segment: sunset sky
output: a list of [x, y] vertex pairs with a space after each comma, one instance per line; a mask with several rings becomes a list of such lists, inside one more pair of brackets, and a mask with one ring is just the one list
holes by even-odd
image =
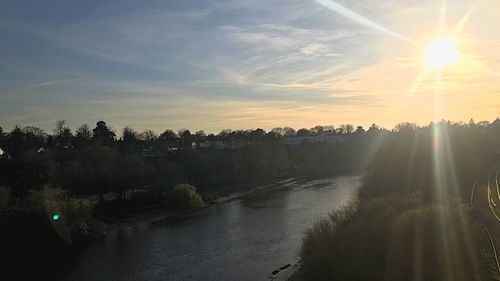
[[[57, 119], [65, 119], [73, 128], [85, 122], [92, 126], [99, 120], [104, 120], [117, 130], [128, 125], [138, 130], [151, 129], [160, 132], [167, 128], [176, 129], [185, 128], [217, 132], [223, 129], [273, 128], [278, 126], [307, 127], [322, 125], [350, 123], [368, 126], [372, 123], [391, 128], [398, 123], [406, 121], [424, 125], [437, 118], [467, 121], [471, 118], [491, 121], [500, 115], [500, 2], [496, 0], [445, 0], [334, 1], [326, 0], [242, 0], [108, 1], [100, 0], [76, 1], [59, 0], [37, 1], [1, 1], [0, 6], [0, 126], [9, 131], [14, 125], [35, 125], [51, 132]], [[449, 36], [452, 32], [460, 58], [457, 63], [430, 69], [424, 62], [425, 48], [435, 37]]]

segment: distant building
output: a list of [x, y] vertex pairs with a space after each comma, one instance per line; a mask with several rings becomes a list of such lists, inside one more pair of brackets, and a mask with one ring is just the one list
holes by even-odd
[[199, 147], [202, 148], [210, 148], [221, 149], [225, 148], [225, 145], [223, 141], [221, 140], [207, 140], [203, 142], [200, 142]]
[[243, 140], [239, 139], [229, 139], [225, 140], [206, 140], [202, 142], [199, 143], [199, 147], [209, 149], [207, 148], [218, 149], [239, 149], [244, 146], [248, 144], [248, 141]]
[[312, 135], [303, 135], [299, 136], [285, 136], [284, 140], [284, 144], [294, 146], [303, 144], [308, 143], [315, 143], [316, 138]]
[[329, 133], [319, 133], [321, 134], [313, 135], [302, 135], [296, 136], [298, 135], [290, 136], [285, 136], [284, 139], [283, 143], [286, 145], [294, 146], [309, 143], [340, 143], [344, 141], [344, 139], [342, 136]]
[[237, 139], [230, 139], [225, 141], [224, 142], [224, 143], [227, 148], [234, 149], [239, 149], [244, 146], [248, 144], [249, 142], [245, 140]]

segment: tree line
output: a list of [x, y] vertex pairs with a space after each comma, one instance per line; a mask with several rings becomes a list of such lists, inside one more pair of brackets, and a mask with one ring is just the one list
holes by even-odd
[[[351, 124], [343, 124], [336, 128], [332, 125], [324, 126], [319, 125], [308, 129], [304, 128], [296, 130], [289, 127], [280, 127], [274, 128], [268, 132], [262, 129], [248, 130], [231, 130], [225, 129], [217, 134], [208, 134], [201, 130], [192, 133], [187, 129], [181, 129], [177, 133], [169, 128], [159, 134], [148, 129], [140, 133], [128, 126], [123, 129], [119, 138], [114, 129], [108, 126], [105, 121], [96, 122], [96, 127], [92, 129], [86, 124], [81, 125], [73, 132], [64, 120], [58, 120], [52, 135], [35, 126], [28, 126], [22, 127], [17, 125], [8, 133], [0, 126], [0, 147], [11, 156], [17, 156], [27, 151], [52, 148], [63, 149], [75, 148], [80, 149], [92, 144], [98, 144], [108, 146], [119, 145], [130, 146], [142, 144], [176, 146], [180, 148], [191, 148], [193, 143], [197, 144], [202, 141], [209, 140], [217, 140], [238, 139], [252, 141], [261, 140], [270, 140], [286, 136], [302, 136], [315, 135], [323, 133], [340, 135], [361, 134], [366, 130], [361, 126], [355, 127]], [[377, 131], [382, 129], [374, 124], [367, 131]]]
[[[9, 133], [0, 129], [0, 147], [3, 151], [0, 161], [0, 185], [8, 186], [13, 197], [26, 197], [31, 190], [39, 190], [46, 184], [54, 185], [76, 196], [98, 195], [102, 200], [104, 195], [113, 192], [116, 199], [124, 199], [130, 191], [159, 190], [169, 190], [178, 184], [188, 183], [196, 186], [201, 193], [208, 197], [222, 194], [228, 190], [240, 188], [250, 184], [288, 177], [316, 177], [364, 171], [378, 176], [367, 177], [367, 182], [383, 181], [385, 184], [373, 184], [374, 188], [364, 191], [370, 194], [382, 193], [386, 190], [411, 191], [411, 187], [401, 186], [400, 181], [409, 179], [413, 187], [419, 182], [418, 189], [425, 193], [433, 190], [431, 160], [435, 132], [442, 131], [442, 141], [450, 142], [447, 147], [452, 153], [455, 160], [462, 160], [455, 167], [454, 173], [459, 175], [458, 183], [468, 182], [473, 174], [487, 162], [495, 161], [499, 135], [500, 119], [490, 122], [455, 123], [447, 121], [421, 126], [411, 123], [401, 123], [391, 130], [372, 125], [366, 131], [362, 126], [342, 125], [336, 128], [332, 126], [318, 126], [308, 129], [276, 128], [267, 132], [263, 129], [230, 131], [225, 129], [216, 135], [199, 131], [193, 134], [188, 130], [182, 130], [177, 133], [169, 129], [158, 135], [149, 129], [139, 134], [129, 127], [125, 127], [120, 138], [104, 121], [99, 121], [93, 129], [84, 124], [73, 132], [63, 120], [57, 121], [53, 134], [48, 134], [36, 127], [14, 127]], [[315, 135], [321, 133], [343, 135], [343, 141], [336, 143], [307, 143], [295, 146], [285, 146], [282, 139], [287, 136]], [[237, 149], [196, 149], [195, 143], [212, 139], [230, 140], [235, 139], [245, 140], [245, 145]], [[161, 158], [146, 158], [138, 152], [143, 146], [157, 145], [177, 148]], [[410, 159], [411, 163], [399, 163]]]
[[[275, 128], [267, 132], [263, 129], [247, 130], [223, 130], [218, 134], [207, 134], [201, 130], [192, 134], [187, 128], [176, 132], [168, 129], [159, 135], [149, 129], [139, 133], [129, 127], [124, 128], [119, 138], [116, 133], [105, 121], [98, 121], [94, 129], [86, 125], [80, 126], [73, 132], [63, 119], [56, 122], [54, 132], [50, 135], [39, 128], [31, 126], [22, 127], [16, 126], [9, 132], [5, 132], [0, 126], [0, 148], [3, 154], [0, 160], [0, 185], [10, 186], [13, 196], [26, 196], [30, 190], [38, 190], [46, 184], [52, 184], [79, 196], [98, 194], [101, 200], [106, 193], [114, 192], [117, 198], [124, 198], [127, 192], [136, 189], [172, 188], [178, 183], [192, 183], [203, 192], [216, 193], [224, 187], [240, 185], [285, 177], [316, 176], [340, 173], [361, 168], [361, 160], [368, 142], [376, 137], [390, 132], [373, 124], [366, 132], [361, 126], [342, 125], [337, 128], [330, 126], [317, 126], [309, 129]], [[338, 144], [312, 144], [289, 148], [282, 143], [285, 136], [301, 136], [322, 134], [322, 133], [346, 136], [346, 141]], [[241, 140], [245, 145], [233, 150], [200, 149], [198, 143], [212, 140]], [[158, 146], [172, 148], [164, 158], [145, 158], [140, 152], [143, 147]]]

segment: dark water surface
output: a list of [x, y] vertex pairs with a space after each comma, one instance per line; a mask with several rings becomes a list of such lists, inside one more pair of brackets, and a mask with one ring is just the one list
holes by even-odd
[[310, 181], [288, 181], [250, 194], [242, 198], [208, 207], [174, 222], [170, 220], [162, 220], [151, 223], [145, 223], [121, 229], [108, 235], [105, 239], [91, 244], [82, 254], [74, 268], [65, 276], [65, 280], [105, 281], [120, 280], [241, 280], [265, 280], [273, 270], [286, 264], [295, 262], [304, 231], [319, 217], [348, 202], [354, 195], [360, 184], [360, 177], [346, 176]]

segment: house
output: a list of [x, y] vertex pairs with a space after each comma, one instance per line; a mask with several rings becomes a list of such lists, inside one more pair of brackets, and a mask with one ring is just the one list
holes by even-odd
[[224, 149], [239, 149], [249, 143], [248, 141], [240, 139], [236, 139], [230, 138], [232, 139], [218, 140], [206, 140], [202, 142], [199, 143], [199, 147], [201, 148]]
[[285, 136], [283, 143], [286, 145], [294, 146], [309, 143], [328, 143], [332, 144], [335, 143], [340, 143], [344, 141], [343, 137], [339, 135], [328, 133], [319, 133], [321, 134], [313, 135], [303, 135]]
[[201, 142], [199, 143], [199, 147], [202, 148], [210, 148], [221, 149], [225, 148], [225, 145], [223, 141], [221, 140], [207, 140], [203, 142]]
[[284, 140], [284, 144], [294, 146], [303, 144], [308, 143], [314, 143], [317, 141], [316, 140], [315, 136], [311, 135], [301, 135], [299, 136], [296, 135], [292, 136], [285, 136]]

